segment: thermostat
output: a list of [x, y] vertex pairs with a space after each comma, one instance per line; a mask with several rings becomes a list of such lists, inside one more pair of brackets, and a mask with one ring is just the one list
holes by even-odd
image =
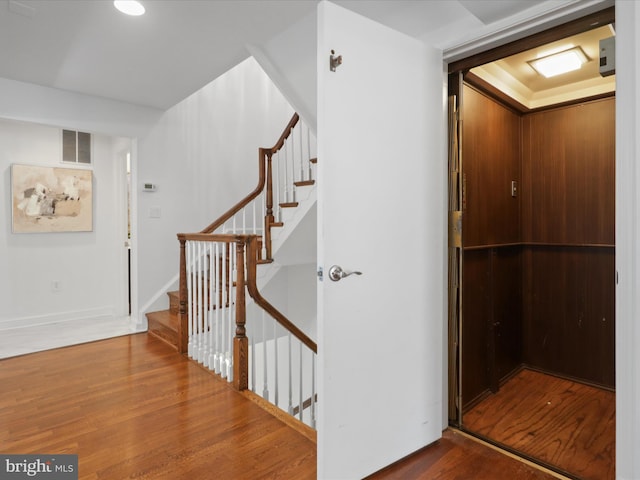
[[152, 183], [144, 183], [143, 186], [143, 190], [148, 192], [152, 192], [156, 191], [156, 185]]

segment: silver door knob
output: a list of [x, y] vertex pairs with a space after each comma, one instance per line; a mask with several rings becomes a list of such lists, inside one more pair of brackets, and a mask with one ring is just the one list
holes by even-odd
[[353, 274], [358, 275], [362, 275], [362, 272], [357, 271], [349, 272], [344, 271], [341, 267], [337, 265], [333, 265], [329, 270], [329, 277], [331, 280], [336, 282], [348, 276]]

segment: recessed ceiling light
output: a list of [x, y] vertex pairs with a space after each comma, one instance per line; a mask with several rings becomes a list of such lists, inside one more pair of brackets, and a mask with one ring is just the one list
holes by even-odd
[[575, 47], [557, 53], [533, 60], [528, 62], [538, 73], [548, 78], [572, 71], [580, 69], [584, 63], [588, 62], [588, 58], [580, 47]]
[[145, 10], [144, 6], [139, 2], [135, 0], [114, 0], [114, 6], [120, 11], [128, 15], [135, 16], [139, 16], [144, 14]]

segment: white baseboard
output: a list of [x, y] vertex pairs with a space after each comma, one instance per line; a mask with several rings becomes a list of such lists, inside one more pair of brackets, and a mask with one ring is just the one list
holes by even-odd
[[82, 319], [93, 319], [99, 317], [115, 317], [115, 308], [111, 306], [109, 307], [100, 307], [91, 309], [62, 312], [43, 315], [6, 319], [0, 320], [0, 330], [4, 330], [56, 323]]

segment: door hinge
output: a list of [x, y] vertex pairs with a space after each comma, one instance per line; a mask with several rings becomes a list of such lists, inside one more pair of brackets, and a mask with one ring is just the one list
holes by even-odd
[[453, 211], [449, 213], [449, 247], [458, 248], [462, 247], [462, 211]]
[[335, 51], [331, 49], [330, 62], [330, 71], [335, 72], [338, 66], [342, 65], [342, 57], [341, 55], [337, 56], [335, 56]]

